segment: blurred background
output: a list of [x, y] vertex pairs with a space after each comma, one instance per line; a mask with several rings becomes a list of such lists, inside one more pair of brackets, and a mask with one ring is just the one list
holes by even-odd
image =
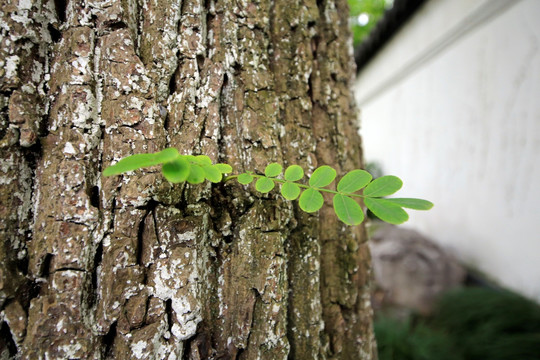
[[[495, 320], [500, 325], [523, 308], [530, 309], [518, 323], [528, 323], [526, 332], [515, 323], [509, 329], [503, 326], [498, 330], [511, 334], [527, 332], [526, 341], [507, 346], [527, 348], [526, 352], [505, 354], [500, 348], [492, 354], [484, 350], [463, 358], [475, 359], [540, 359], [540, 319], [537, 305], [540, 301], [540, 0], [349, 0], [358, 71], [355, 89], [365, 158], [371, 171], [403, 178], [404, 186], [397, 196], [417, 197], [431, 200], [436, 206], [428, 212], [410, 212], [410, 220], [401, 229], [373, 229], [372, 249], [379, 292], [373, 300], [407, 309], [410, 313], [430, 315], [446, 311], [444, 300], [448, 290], [473, 283], [481, 287], [446, 302], [456, 304], [455, 311], [472, 316], [491, 306], [493, 312], [506, 313], [508, 318]], [[411, 338], [412, 320], [401, 312], [401, 329]], [[484, 317], [479, 320], [488, 330], [497, 327]], [[436, 357], [454, 359], [463, 357]]]

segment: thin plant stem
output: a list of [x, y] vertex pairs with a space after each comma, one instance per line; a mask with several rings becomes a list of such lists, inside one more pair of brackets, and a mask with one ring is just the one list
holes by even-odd
[[[360, 194], [346, 193], [336, 191], [328, 189], [315, 187], [312, 187], [308, 185], [300, 184], [295, 182], [291, 182], [302, 188], [309, 189], [314, 189], [319, 191], [347, 196], [353, 197], [366, 198], [366, 196]], [[263, 175], [253, 174], [248, 174], [255, 178], [267, 178], [273, 181], [278, 182], [282, 184], [290, 181], [285, 180], [277, 178], [270, 178]], [[224, 182], [237, 178], [241, 174], [236, 174], [238, 175], [232, 175], [228, 176], [223, 179]]]

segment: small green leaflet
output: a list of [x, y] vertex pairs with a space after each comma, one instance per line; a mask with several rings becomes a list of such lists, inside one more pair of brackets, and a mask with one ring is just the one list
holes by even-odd
[[368, 209], [372, 211], [378, 218], [386, 222], [393, 224], [399, 224], [403, 223], [408, 220], [408, 214], [398, 205], [385, 199], [377, 198], [372, 198], [368, 197], [364, 198], [364, 202]]
[[290, 165], [286, 170], [284, 176], [285, 180], [292, 181], [297, 181], [303, 178], [304, 174], [304, 170], [299, 166], [297, 165]]
[[255, 178], [251, 175], [247, 173], [243, 173], [239, 175], [238, 174], [237, 180], [240, 184], [245, 185], [250, 184], [254, 179]]
[[282, 171], [282, 167], [280, 164], [276, 163], [272, 163], [268, 165], [267, 165], [265, 169], [265, 175], [268, 177], [275, 177], [279, 175]]
[[324, 200], [322, 194], [318, 190], [311, 188], [304, 190], [301, 195], [299, 199], [299, 205], [302, 210], [309, 213], [317, 211], [323, 206]]
[[367, 171], [362, 170], [354, 170], [349, 172], [344, 176], [342, 178], [339, 182], [337, 186], [337, 191], [344, 193], [353, 193], [365, 187], [371, 181], [372, 177]]
[[403, 185], [402, 180], [395, 176], [389, 175], [387, 176], [383, 176], [372, 181], [364, 190], [363, 195], [370, 197], [381, 197], [390, 195], [394, 193], [400, 189]]
[[205, 173], [205, 178], [210, 181], [214, 183], [217, 183], [221, 182], [222, 178], [222, 174], [219, 170], [215, 165], [204, 165], [202, 167]]
[[290, 182], [286, 182], [281, 185], [281, 193], [285, 199], [290, 200], [294, 200], [299, 196], [300, 192], [300, 188], [297, 184]]
[[403, 207], [416, 210], [428, 210], [432, 208], [434, 204], [426, 200], [413, 198], [387, 198], [386, 200], [390, 202], [394, 203], [402, 207]]
[[103, 171], [103, 176], [111, 176], [138, 169], [142, 167], [147, 167], [166, 163], [174, 160], [180, 156], [176, 148], [167, 148], [160, 152], [151, 154], [137, 154], [126, 157], [117, 162], [115, 165], [108, 167]]
[[364, 215], [363, 211], [361, 207], [356, 201], [349, 197], [340, 194], [336, 194], [333, 199], [333, 204], [335, 212], [339, 219], [346, 224], [351, 226], [360, 224], [364, 219]]
[[232, 172], [233, 170], [233, 169], [230, 165], [222, 163], [220, 163], [213, 165], [223, 174], [227, 174]]
[[275, 185], [274, 181], [270, 179], [265, 177], [260, 177], [257, 181], [255, 185], [257, 191], [261, 192], [262, 193], [267, 193], [273, 189]]
[[309, 185], [312, 187], [319, 188], [324, 187], [330, 184], [335, 179], [336, 175], [336, 170], [327, 165], [323, 165], [315, 170], [311, 176], [309, 180]]
[[205, 181], [205, 172], [201, 166], [197, 164], [192, 163], [191, 166], [191, 171], [187, 179], [187, 181], [191, 184], [199, 184]]
[[205, 165], [211, 165], [212, 163], [211, 159], [208, 156], [204, 155], [198, 155], [194, 157], [194, 161], [202, 166]]
[[191, 170], [191, 166], [187, 160], [183, 157], [179, 157], [172, 161], [166, 163], [162, 165], [162, 173], [165, 178], [172, 183], [178, 183], [186, 181], [189, 175]]

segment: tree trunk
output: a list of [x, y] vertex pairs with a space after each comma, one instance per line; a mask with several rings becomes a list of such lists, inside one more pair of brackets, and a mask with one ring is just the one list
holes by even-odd
[[230, 163], [236, 171], [262, 171], [268, 163], [298, 164], [310, 170], [327, 163], [342, 173], [362, 166], [350, 85], [353, 72], [346, 0], [251, 1], [195, 0], [52, 1], [0, 0], [0, 158], [0, 235], [0, 295], [1, 317], [0, 355], [29, 359], [366, 359], [375, 357], [369, 296], [370, 260], [363, 226], [346, 227], [335, 217], [329, 200], [318, 214], [306, 214], [274, 192], [267, 196], [234, 182], [194, 185], [167, 183], [156, 168], [104, 179], [100, 171], [118, 159], [134, 153], [155, 152], [172, 145], [185, 154], [207, 154], [215, 161]]

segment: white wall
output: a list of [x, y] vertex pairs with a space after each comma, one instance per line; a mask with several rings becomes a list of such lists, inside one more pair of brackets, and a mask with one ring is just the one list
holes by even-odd
[[430, 0], [385, 47], [359, 75], [357, 83], [357, 100], [361, 109], [361, 125], [366, 161], [379, 161], [385, 173], [399, 175], [406, 183], [398, 196], [427, 198], [436, 204], [430, 212], [410, 212], [411, 220], [407, 224], [418, 229], [450, 249], [461, 259], [486, 273], [502, 284], [540, 301], [540, 20], [540, 0]]

